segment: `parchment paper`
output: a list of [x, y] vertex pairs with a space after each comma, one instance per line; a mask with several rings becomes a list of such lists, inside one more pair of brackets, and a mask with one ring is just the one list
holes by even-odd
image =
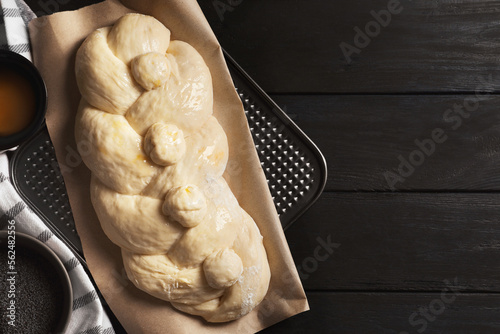
[[[308, 304], [295, 267], [255, 149], [241, 103], [233, 85], [219, 45], [209, 25], [195, 0], [176, 0], [153, 1], [123, 0], [124, 5], [116, 0], [109, 0], [77, 11], [63, 12], [33, 20], [30, 24], [30, 35], [35, 63], [46, 82], [48, 93], [47, 125], [56, 151], [56, 155], [64, 178], [77, 228], [90, 271], [107, 302], [128, 333], [249, 333], [258, 331], [295, 314], [308, 310]], [[226, 132], [229, 142], [230, 155], [225, 177], [241, 205], [254, 218], [264, 237], [264, 242], [271, 268], [272, 276], [269, 291], [263, 302], [252, 312], [239, 320], [223, 324], [210, 324], [199, 317], [187, 315], [172, 308], [169, 303], [152, 297], [136, 288], [128, 280], [124, 271], [119, 247], [115, 246], [103, 233], [90, 201], [89, 189], [90, 173], [79, 156], [74, 138], [74, 120], [80, 98], [74, 73], [75, 53], [86, 36], [97, 28], [113, 24], [119, 17], [131, 11], [153, 15], [172, 31], [172, 39], [180, 39], [193, 45], [202, 55], [210, 69], [213, 78], [214, 92], [214, 113]]]

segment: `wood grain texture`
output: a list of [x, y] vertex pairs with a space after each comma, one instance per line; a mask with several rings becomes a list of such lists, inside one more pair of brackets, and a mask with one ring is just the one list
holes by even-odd
[[105, 0], [25, 0], [25, 2], [35, 14], [38, 17], [52, 14], [57, 12], [75, 10], [82, 8], [82, 7], [91, 5]]
[[277, 324], [259, 333], [266, 334], [276, 333], [359, 334], [441, 334], [445, 333], [462, 334], [480, 334], [498, 333], [500, 329], [500, 295], [459, 293], [453, 301], [454, 296], [446, 291], [444, 295], [444, 299], [452, 302], [446, 303], [441, 301], [441, 292], [437, 293], [328, 293], [308, 292], [311, 310]]
[[[500, 95], [490, 95], [473, 105], [476, 95], [271, 95], [274, 99], [318, 146], [325, 156], [328, 164], [328, 177], [326, 191], [374, 190], [500, 190]], [[400, 156], [413, 166], [413, 173], [407, 166], [402, 169], [404, 177], [393, 183], [387, 172], [402, 175], [398, 170], [401, 164]], [[443, 142], [430, 142], [434, 129], [442, 129], [447, 139]], [[420, 163], [420, 153], [411, 153], [416, 150], [424, 153], [422, 163], [415, 165], [411, 161]], [[459, 106], [467, 118], [454, 109]], [[414, 142], [426, 143], [423, 149]]]
[[[500, 119], [498, 94], [482, 100], [468, 118], [445, 112], [472, 100], [475, 91], [499, 93], [500, 2], [492, 0], [401, 1], [402, 13], [391, 16], [391, 22], [347, 63], [339, 45], [343, 42], [355, 45], [355, 27], [362, 29], [374, 19], [370, 11], [386, 10], [389, 0], [352, 1], [346, 0], [199, 0], [200, 5], [223, 47], [279, 104], [319, 147], [327, 158], [329, 176], [326, 191], [316, 204], [286, 231], [288, 243], [303, 280], [312, 309], [267, 329], [263, 333], [482, 333], [500, 333], [500, 192]], [[391, 188], [384, 174], [389, 171], [396, 173], [400, 164], [399, 155], [407, 160], [418, 147], [414, 140], [427, 140], [438, 127], [447, 137], [413, 172]], [[27, 0], [36, 13], [75, 9], [96, 1]], [[420, 313], [432, 306], [439, 307], [439, 301], [450, 286], [460, 293], [442, 312], [427, 319]]]
[[[478, 76], [491, 74], [496, 77], [500, 75], [497, 56], [500, 51], [500, 42], [497, 37], [500, 33], [499, 14], [500, 2], [492, 0], [487, 1], [465, 0], [427, 1], [423, 0], [401, 1], [402, 12], [391, 16], [391, 21], [357, 54], [353, 54], [351, 63], [347, 62], [339, 45], [344, 42], [355, 46], [355, 26], [364, 31], [366, 24], [376, 19], [369, 12], [386, 10], [390, 0], [359, 1], [343, 0], [330, 1], [316, 0], [249, 0], [225, 1], [199, 0], [200, 4], [221, 44], [249, 73], [267, 92], [326, 92], [429, 92], [474, 91], [479, 84]], [[498, 81], [493, 87], [498, 90]]]
[[[325, 192], [317, 203], [286, 231], [287, 240], [306, 289], [318, 290], [379, 291], [439, 291], [446, 285], [446, 281], [456, 281], [464, 290], [500, 292], [500, 272], [497, 265], [500, 261], [500, 194], [495, 193], [339, 193]], [[328, 255], [327, 243], [339, 245], [329, 247], [333, 251]]]

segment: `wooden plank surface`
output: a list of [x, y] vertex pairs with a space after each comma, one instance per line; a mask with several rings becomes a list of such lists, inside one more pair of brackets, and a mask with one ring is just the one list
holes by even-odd
[[[328, 177], [326, 190], [455, 190], [500, 190], [500, 95], [485, 95], [477, 99], [475, 95], [272, 95], [272, 97], [319, 147], [328, 161]], [[442, 129], [442, 134], [437, 142], [433, 136], [434, 129]]]
[[[398, 14], [392, 14], [390, 22], [357, 53], [352, 55], [352, 62], [348, 63], [340, 47], [342, 41], [355, 47], [356, 27], [364, 31], [367, 24], [376, 21], [370, 11], [387, 10], [389, 0], [360, 1], [344, 0], [329, 1], [319, 0], [238, 0], [226, 1], [199, 0], [200, 4], [221, 44], [267, 92], [328, 92], [429, 92], [474, 91], [480, 83], [477, 77], [491, 74], [497, 79], [500, 75], [497, 56], [500, 51], [500, 41], [497, 37], [500, 32], [500, 2], [493, 0], [485, 1], [465, 0], [428, 1], [424, 0], [400, 1], [400, 6], [403, 10]], [[497, 91], [499, 87], [498, 80], [494, 86]]]
[[[329, 169], [327, 190], [313, 207], [285, 232], [292, 254], [301, 274], [312, 309], [267, 329], [263, 333], [500, 333], [500, 269], [500, 214], [499, 177], [500, 117], [497, 94], [482, 100], [467, 118], [452, 110], [473, 98], [476, 92], [499, 92], [500, 2], [479, 0], [401, 1], [402, 12], [391, 16], [391, 22], [347, 60], [340, 47], [341, 42], [356, 46], [356, 26], [362, 29], [375, 18], [370, 12], [385, 10], [390, 1], [252, 0], [198, 0], [222, 45], [239, 63], [284, 109], [315, 142], [326, 156]], [[385, 172], [399, 172], [400, 156], [409, 161], [411, 153], [420, 148], [414, 142], [432, 138], [433, 130], [440, 128], [446, 136], [417, 168], [391, 187]], [[78, 8], [96, 1], [44, 1], [28, 0], [28, 4], [39, 14]], [[461, 293], [441, 311], [425, 318], [420, 308], [439, 307], [443, 291], [451, 286]]]
[[456, 334], [477, 334], [496, 333], [500, 332], [500, 296], [495, 294], [467, 294], [459, 291], [454, 295], [447, 290], [443, 293], [328, 293], [308, 292], [311, 311], [300, 314], [260, 332], [264, 334], [279, 333], [357, 334], [416, 334], [420, 333], [433, 334], [451, 333]]
[[306, 289], [314, 290], [357, 291], [438, 291], [446, 285], [446, 281], [454, 281], [468, 291], [487, 291], [500, 292], [500, 277], [497, 263], [500, 263], [500, 193], [363, 193], [353, 192], [339, 193], [325, 192], [318, 202], [286, 231], [287, 240]]

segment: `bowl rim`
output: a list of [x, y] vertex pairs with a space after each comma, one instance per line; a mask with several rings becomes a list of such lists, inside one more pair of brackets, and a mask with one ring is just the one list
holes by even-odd
[[0, 136], [0, 150], [4, 150], [16, 147], [21, 143], [29, 138], [37, 132], [44, 122], [47, 108], [47, 90], [46, 85], [40, 73], [33, 63], [23, 56], [15, 52], [8, 50], [0, 50], [0, 66], [5, 65], [12, 65], [12, 67], [16, 67], [17, 72], [20, 72], [22, 76], [28, 79], [32, 86], [37, 99], [35, 114], [31, 123], [22, 130], [16, 133], [6, 136]]
[[71, 316], [73, 308], [73, 293], [71, 281], [68, 273], [63, 263], [59, 257], [49, 246], [37, 239], [25, 233], [12, 230], [0, 230], [0, 246], [4, 241], [7, 245], [8, 236], [10, 231], [11, 235], [15, 235], [15, 244], [16, 250], [18, 246], [32, 250], [46, 259], [57, 273], [61, 281], [63, 298], [63, 305], [60, 317], [54, 329], [55, 333], [63, 333], [67, 329]]

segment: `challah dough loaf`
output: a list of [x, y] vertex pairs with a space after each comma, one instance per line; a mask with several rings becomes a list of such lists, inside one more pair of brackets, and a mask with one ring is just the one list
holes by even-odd
[[183, 41], [170, 41], [170, 31], [153, 17], [137, 14], [128, 14], [119, 19], [113, 26], [99, 29], [89, 35], [78, 50], [76, 60], [76, 78], [82, 97], [76, 119], [75, 136], [79, 147], [86, 147], [81, 157], [91, 172], [91, 200], [105, 234], [121, 249], [125, 269], [130, 280], [140, 289], [158, 298], [168, 301], [179, 310], [202, 317], [211, 322], [223, 322], [236, 319], [250, 312], [266, 295], [270, 278], [270, 270], [261, 234], [252, 218], [242, 209], [222, 176], [228, 159], [228, 145], [225, 133], [213, 114], [213, 99], [211, 74], [203, 59], [193, 47]]

